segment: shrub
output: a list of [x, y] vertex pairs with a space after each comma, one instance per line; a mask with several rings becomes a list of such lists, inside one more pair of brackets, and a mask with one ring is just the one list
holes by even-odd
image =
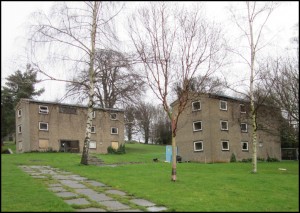
[[115, 149], [111, 146], [108, 147], [107, 150], [109, 154], [125, 154], [126, 152], [125, 148], [125, 144], [121, 144], [118, 148], [119, 149]]
[[235, 154], [233, 152], [230, 159], [230, 162], [236, 162], [237, 161], [236, 158]]

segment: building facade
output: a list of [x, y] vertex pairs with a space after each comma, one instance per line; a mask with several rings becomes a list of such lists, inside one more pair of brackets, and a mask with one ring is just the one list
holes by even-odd
[[[19, 153], [34, 151], [42, 151], [51, 150], [63, 152], [82, 152], [86, 129], [87, 113], [87, 107], [83, 106], [33, 100], [31, 99], [21, 99], [16, 108], [16, 151]], [[119, 109], [108, 109], [94, 108], [91, 132], [91, 141], [89, 147], [91, 153], [107, 153], [107, 148], [110, 146], [117, 149], [124, 141], [124, 111]]]
[[[237, 160], [251, 159], [253, 154], [252, 143], [252, 126], [250, 116], [250, 108], [249, 103], [230, 97], [213, 94], [198, 94], [193, 96], [182, 113], [179, 118], [176, 137], [176, 142], [178, 155], [182, 157], [182, 161], [208, 162], [229, 162], [233, 153]], [[257, 159], [275, 158], [281, 161], [281, 147], [279, 131], [279, 119], [280, 111], [274, 108], [265, 106], [260, 106], [257, 111]], [[173, 109], [176, 110], [176, 101], [173, 105]]]

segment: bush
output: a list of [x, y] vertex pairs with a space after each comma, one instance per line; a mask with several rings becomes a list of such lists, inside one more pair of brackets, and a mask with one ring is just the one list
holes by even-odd
[[107, 150], [109, 154], [125, 154], [126, 152], [125, 148], [125, 144], [121, 144], [118, 148], [119, 149], [115, 149], [111, 146], [108, 147]]
[[271, 158], [268, 154], [267, 160], [265, 161], [270, 162], [278, 162], [280, 161], [276, 158]]
[[236, 162], [237, 161], [236, 158], [235, 154], [233, 152], [230, 159], [230, 162]]

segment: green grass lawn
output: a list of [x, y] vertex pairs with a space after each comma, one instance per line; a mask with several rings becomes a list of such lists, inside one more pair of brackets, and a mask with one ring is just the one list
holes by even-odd
[[[1, 211], [73, 211], [70, 207], [48, 190], [41, 180], [33, 179], [16, 166], [21, 165], [49, 165], [102, 182], [113, 187], [124, 191], [139, 198], [145, 198], [157, 204], [166, 206], [171, 211], [183, 212], [192, 211], [196, 212], [207, 211], [229, 212], [244, 211], [267, 212], [271, 211], [294, 212], [299, 212], [299, 164], [295, 161], [271, 162], [258, 162], [258, 174], [251, 174], [252, 163], [218, 163], [214, 164], [192, 163], [177, 163], [177, 182], [171, 182], [171, 163], [165, 163], [165, 147], [161, 146], [138, 144], [126, 144], [126, 154], [120, 155], [96, 155], [109, 164], [127, 162], [114, 167], [106, 166], [80, 165], [81, 155], [68, 153], [46, 153], [2, 154], [1, 191]], [[158, 158], [160, 162], [154, 163], [152, 158]], [[286, 171], [277, 170], [285, 167]]]

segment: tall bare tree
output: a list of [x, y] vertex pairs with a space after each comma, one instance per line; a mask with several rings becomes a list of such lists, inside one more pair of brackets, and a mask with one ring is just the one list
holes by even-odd
[[145, 144], [148, 144], [149, 142], [151, 129], [151, 125], [153, 120], [155, 111], [155, 107], [152, 104], [144, 102], [139, 102], [141, 103], [137, 104], [135, 112], [135, 117], [137, 121], [137, 126], [138, 124], [139, 128], [144, 136]]
[[[95, 82], [94, 86], [95, 88], [95, 104], [103, 108], [112, 108], [118, 105], [128, 104], [134, 102], [141, 97], [144, 89], [144, 82], [138, 74], [133, 71], [130, 60], [122, 53], [111, 49], [97, 49], [95, 57]], [[74, 94], [81, 99], [86, 99], [88, 89], [86, 85], [89, 80], [87, 71], [82, 71], [73, 83], [68, 84], [68, 89], [70, 93], [69, 96]]]
[[246, 38], [249, 52], [249, 55], [245, 55], [248, 53], [242, 53], [238, 51], [234, 51], [245, 61], [249, 68], [250, 79], [249, 83], [250, 89], [249, 93], [250, 99], [251, 116], [252, 124], [252, 143], [253, 147], [252, 166], [253, 164], [252, 172], [257, 174], [257, 127], [255, 103], [254, 93], [255, 89], [255, 78], [257, 74], [256, 71], [257, 53], [267, 44], [262, 42], [263, 30], [268, 20], [276, 5], [272, 2], [245, 2], [246, 9], [242, 11], [244, 12], [241, 17], [238, 17], [236, 10], [231, 9], [230, 11], [238, 28], [243, 34]]
[[[188, 100], [190, 79], [198, 72], [201, 72], [203, 76], [209, 76], [219, 68], [224, 59], [220, 56], [223, 46], [223, 38], [220, 29], [217, 25], [207, 22], [200, 12], [199, 8], [192, 8], [195, 10], [188, 10], [184, 7], [179, 7], [173, 3], [161, 2], [150, 2], [149, 5], [139, 9], [132, 17], [129, 22], [130, 30], [130, 38], [134, 45], [135, 49], [144, 68], [146, 78], [151, 89], [162, 104], [172, 124], [172, 164], [171, 181], [176, 181], [176, 141], [177, 123], [180, 115], [186, 106]], [[174, 82], [180, 80], [183, 89], [177, 100], [177, 107], [172, 108], [169, 104], [170, 100], [170, 87]], [[183, 8], [178, 11], [174, 8]]]
[[[84, 85], [87, 87], [88, 95], [88, 112], [87, 116], [85, 136], [82, 155], [81, 164], [88, 165], [89, 145], [91, 133], [92, 115], [94, 104], [95, 62], [97, 48], [103, 48], [104, 44], [110, 40], [111, 36], [110, 32], [112, 32], [109, 24], [111, 21], [118, 13], [111, 15], [106, 11], [109, 11], [111, 5], [107, 2], [93, 1], [88, 1], [86, 2], [75, 2], [61, 3], [57, 4], [53, 7], [50, 15], [40, 12], [35, 14], [35, 21], [31, 26], [31, 33], [32, 31], [31, 41], [33, 53], [35, 56], [40, 52], [35, 52], [37, 47], [43, 45], [51, 50], [55, 52], [55, 57], [62, 61], [67, 61], [73, 64], [73, 68], [79, 70], [87, 69], [88, 75], [88, 82]], [[58, 79], [52, 76], [51, 69], [46, 70], [42, 69], [40, 64], [36, 61], [34, 63], [41, 73], [45, 74], [51, 80], [67, 81], [63, 79]]]

